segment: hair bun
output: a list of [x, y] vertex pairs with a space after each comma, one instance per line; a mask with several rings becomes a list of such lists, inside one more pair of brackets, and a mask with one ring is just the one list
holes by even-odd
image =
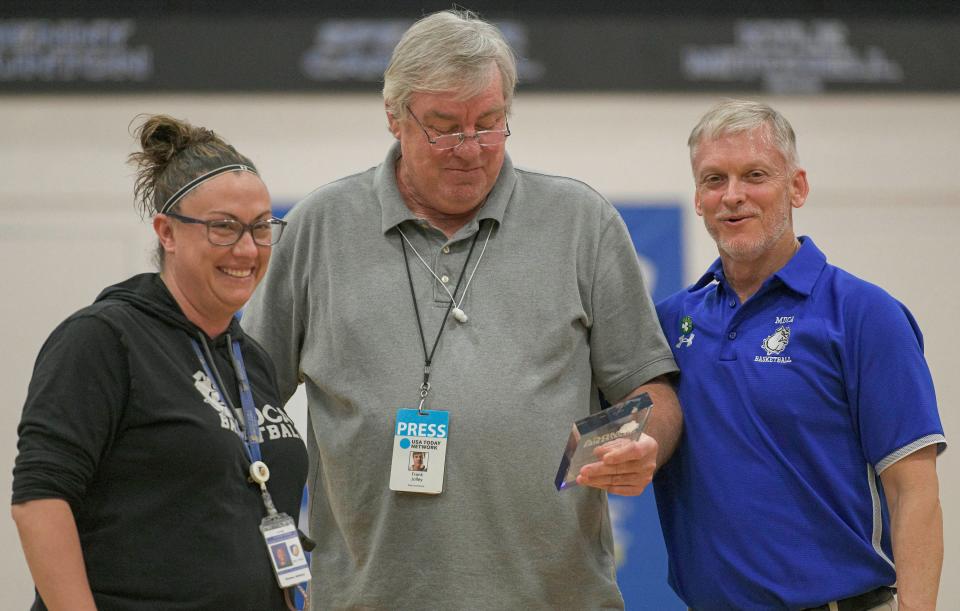
[[138, 115], [133, 122], [143, 119], [133, 132], [142, 150], [129, 154], [129, 162], [137, 167], [137, 176], [134, 189], [135, 198], [142, 215], [151, 216], [159, 211], [163, 202], [180, 187], [205, 172], [227, 164], [238, 163], [254, 167], [252, 162], [210, 130], [167, 115]]
[[149, 158], [152, 163], [159, 165], [164, 165], [168, 162], [179, 152], [194, 145], [209, 142], [215, 138], [213, 132], [204, 128], [196, 127], [167, 115], [155, 115], [147, 118], [136, 131], [144, 155]]

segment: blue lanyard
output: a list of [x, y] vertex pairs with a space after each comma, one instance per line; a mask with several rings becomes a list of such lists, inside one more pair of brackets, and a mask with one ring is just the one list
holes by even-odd
[[[247, 455], [251, 462], [261, 461], [261, 455], [259, 446], [261, 439], [259, 432], [259, 425], [251, 388], [244, 364], [239, 342], [235, 340], [232, 343], [232, 357], [234, 369], [238, 379], [239, 390], [244, 421], [243, 441]], [[214, 376], [196, 340], [191, 338], [192, 346], [212, 386], [223, 398], [232, 420], [237, 420], [229, 404], [231, 402], [225, 392], [218, 387], [217, 380]]]

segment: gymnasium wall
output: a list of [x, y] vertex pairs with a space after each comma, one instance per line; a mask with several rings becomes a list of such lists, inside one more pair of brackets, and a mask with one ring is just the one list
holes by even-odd
[[[0, 456], [0, 490], [10, 490], [10, 472], [16, 452], [16, 428], [36, 352], [53, 327], [74, 310], [92, 301], [103, 286], [149, 268], [153, 243], [149, 224], [139, 219], [132, 204], [132, 171], [124, 159], [135, 147], [127, 127], [136, 114], [163, 112], [215, 129], [256, 161], [276, 203], [289, 204], [323, 183], [379, 163], [390, 143], [380, 98], [374, 93], [351, 94], [173, 95], [148, 94], [0, 96], [0, 319], [3, 331], [0, 358]], [[960, 428], [960, 376], [956, 376], [955, 346], [960, 345], [960, 330], [955, 320], [960, 290], [951, 280], [953, 265], [959, 260], [960, 192], [955, 155], [960, 136], [960, 95], [831, 94], [814, 97], [765, 97], [791, 120], [798, 134], [801, 164], [807, 169], [812, 191], [806, 205], [794, 214], [798, 233], [813, 236], [832, 262], [884, 287], [911, 309], [922, 328], [948, 438]], [[556, 94], [520, 92], [515, 104], [508, 150], [517, 165], [581, 178], [614, 201], [680, 202], [684, 211], [685, 279], [691, 282], [717, 255], [692, 207], [692, 184], [685, 141], [691, 127], [719, 94]], [[32, 598], [32, 587], [12, 520], [0, 520], [0, 608], [23, 609]], [[955, 450], [943, 454], [938, 462], [948, 550], [960, 548], [960, 491], [955, 483], [960, 460]], [[943, 571], [940, 608], [960, 608], [960, 584], [948, 577], [960, 573], [960, 561], [948, 552]]]

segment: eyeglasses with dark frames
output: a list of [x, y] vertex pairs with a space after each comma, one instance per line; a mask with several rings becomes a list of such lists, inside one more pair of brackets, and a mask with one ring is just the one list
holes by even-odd
[[472, 136], [462, 132], [449, 134], [439, 134], [433, 138], [425, 127], [407, 105], [407, 111], [424, 133], [432, 147], [437, 150], [447, 150], [456, 148], [461, 145], [468, 139], [475, 139], [481, 147], [490, 147], [499, 145], [505, 142], [506, 138], [511, 135], [509, 125], [505, 120], [505, 129], [476, 131]]
[[184, 223], [205, 225], [208, 242], [218, 246], [232, 246], [240, 240], [245, 232], [249, 231], [255, 243], [262, 246], [272, 246], [280, 240], [287, 222], [276, 218], [265, 219], [251, 224], [246, 224], [234, 219], [202, 220], [167, 211], [165, 215]]

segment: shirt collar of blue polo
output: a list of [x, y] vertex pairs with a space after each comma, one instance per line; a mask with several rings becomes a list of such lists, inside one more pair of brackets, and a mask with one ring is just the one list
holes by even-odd
[[[795, 292], [805, 296], [810, 295], [816, 282], [826, 265], [826, 257], [809, 236], [802, 236], [798, 239], [802, 245], [795, 255], [779, 270], [771, 276]], [[726, 284], [721, 258], [717, 258], [700, 278], [687, 290], [691, 293], [701, 289], [715, 281], [723, 285]], [[766, 287], [769, 283], [769, 279], [763, 283]]]
[[[374, 187], [381, 206], [381, 229], [384, 234], [406, 221], [418, 222], [419, 220], [405, 204], [397, 186], [396, 175], [396, 163], [401, 155], [400, 145], [398, 141], [392, 145], [383, 162], [375, 169]], [[502, 224], [506, 209], [516, 184], [517, 178], [509, 155], [505, 154], [502, 166], [497, 180], [483, 205], [473, 219], [457, 232], [456, 238], [472, 235], [479, 229], [480, 222], [488, 218]]]

